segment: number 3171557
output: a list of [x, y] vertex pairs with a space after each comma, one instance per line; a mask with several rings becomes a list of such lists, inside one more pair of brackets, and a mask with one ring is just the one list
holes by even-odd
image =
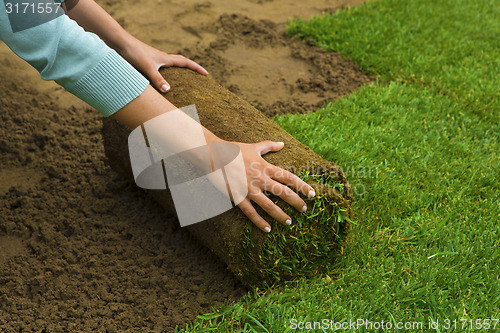
[[35, 4], [35, 3], [24, 2], [22, 3], [5, 3], [6, 11], [7, 14], [48, 14], [57, 13], [61, 7], [61, 3], [39, 3]]

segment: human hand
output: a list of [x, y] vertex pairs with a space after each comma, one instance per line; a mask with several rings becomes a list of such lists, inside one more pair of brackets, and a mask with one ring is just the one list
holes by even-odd
[[257, 227], [266, 232], [270, 232], [271, 226], [260, 216], [252, 205], [250, 201], [254, 202], [267, 212], [270, 216], [286, 225], [290, 225], [292, 221], [290, 217], [270, 199], [263, 192], [264, 190], [279, 197], [296, 209], [301, 212], [305, 212], [307, 208], [306, 204], [297, 193], [287, 186], [291, 186], [304, 195], [309, 198], [315, 197], [315, 193], [313, 188], [291, 172], [280, 168], [273, 165], [264, 160], [261, 156], [270, 152], [276, 152], [282, 149], [285, 145], [281, 142], [264, 141], [262, 142], [253, 144], [235, 143], [240, 147], [244, 161], [246, 172], [248, 188], [248, 195], [238, 206], [243, 212]]
[[169, 54], [158, 50], [134, 38], [134, 41], [126, 48], [120, 52], [123, 57], [138, 70], [144, 74], [150, 81], [153, 86], [160, 91], [165, 93], [170, 89], [170, 85], [168, 83], [159, 72], [160, 67], [169, 67], [173, 66], [180, 67], [185, 67], [204, 75], [208, 75], [208, 72], [201, 66], [195, 62], [181, 55]]
[[67, 15], [78, 23], [85, 30], [96, 34], [138, 70], [145, 75], [156, 89], [165, 92], [171, 89], [169, 85], [159, 72], [159, 68], [172, 66], [185, 67], [189, 68], [204, 75], [208, 74], [205, 69], [195, 62], [180, 55], [171, 55], [160, 51], [142, 42], [127, 32], [101, 7], [94, 0], [88, 0], [72, 1], [66, 0], [64, 5]]

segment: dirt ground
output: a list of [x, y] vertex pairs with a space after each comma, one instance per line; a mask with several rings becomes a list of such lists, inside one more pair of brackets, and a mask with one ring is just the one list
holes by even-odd
[[[173, 331], [176, 325], [183, 326], [216, 305], [234, 301], [248, 292], [216, 257], [198, 243], [168, 215], [131, 183], [122, 179], [107, 166], [102, 143], [100, 114], [53, 83], [41, 81], [37, 72], [16, 57], [0, 42], [0, 71], [2, 79], [0, 94], [0, 155], [0, 332], [121, 331]], [[290, 112], [306, 112], [316, 108], [326, 101], [349, 93], [371, 80], [355, 66], [338, 55], [324, 52], [303, 42], [283, 37], [284, 24], [289, 17], [306, 16], [358, 4], [363, 0], [332, 0], [289, 1], [279, 0], [211, 1], [163, 0], [152, 1], [109, 0], [99, 2], [128, 30], [140, 39], [170, 53], [181, 53], [198, 61], [224, 86], [251, 102], [268, 115]]]

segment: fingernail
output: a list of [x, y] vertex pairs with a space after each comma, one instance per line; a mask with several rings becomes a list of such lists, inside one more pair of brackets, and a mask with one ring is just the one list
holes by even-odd
[[284, 146], [284, 142], [276, 142], [282, 146]]
[[271, 229], [269, 227], [265, 227], [264, 230], [265, 232], [269, 233]]
[[286, 225], [291, 225], [291, 223], [292, 223], [290, 219], [287, 219], [285, 222]]
[[301, 212], [305, 212], [307, 209], [307, 205], [304, 205], [302, 209], [301, 208]]
[[309, 199], [310, 198], [313, 198], [316, 194], [314, 190], [310, 190], [308, 194]]
[[170, 86], [167, 84], [165, 84], [161, 86], [160, 90], [163, 92], [168, 92], [166, 91], [170, 90]]
[[205, 75], [208, 75], [208, 71], [206, 69], [202, 68], [203, 72], [204, 70]]

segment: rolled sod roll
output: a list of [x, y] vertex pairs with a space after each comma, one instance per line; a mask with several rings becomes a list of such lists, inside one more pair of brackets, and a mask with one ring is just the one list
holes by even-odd
[[[187, 69], [175, 68], [165, 68], [161, 73], [172, 86], [172, 90], [163, 96], [179, 108], [195, 104], [201, 124], [222, 139], [235, 142], [254, 143], [266, 140], [281, 141], [286, 144], [281, 151], [264, 155], [264, 159], [273, 164], [295, 173], [315, 188], [317, 195], [311, 200], [304, 198], [309, 208], [305, 213], [298, 213], [279, 198], [271, 194], [270, 198], [289, 214], [293, 222], [291, 226], [285, 226], [269, 217], [261, 208], [254, 204], [257, 210], [272, 226], [270, 234], [261, 231], [236, 207], [210, 219], [186, 227], [192, 234], [223, 261], [243, 283], [249, 286], [266, 286], [304, 276], [309, 277], [327, 269], [339, 258], [341, 247], [340, 243], [348, 230], [352, 199], [351, 189], [340, 167], [320, 157], [308, 147], [301, 143], [248, 103], [215, 82], [210, 76], [206, 77]], [[104, 121], [103, 132], [106, 155], [112, 167], [129, 179], [134, 179], [127, 144], [131, 130], [107, 117]], [[177, 213], [169, 189], [163, 190], [144, 190], [168, 212]]]

